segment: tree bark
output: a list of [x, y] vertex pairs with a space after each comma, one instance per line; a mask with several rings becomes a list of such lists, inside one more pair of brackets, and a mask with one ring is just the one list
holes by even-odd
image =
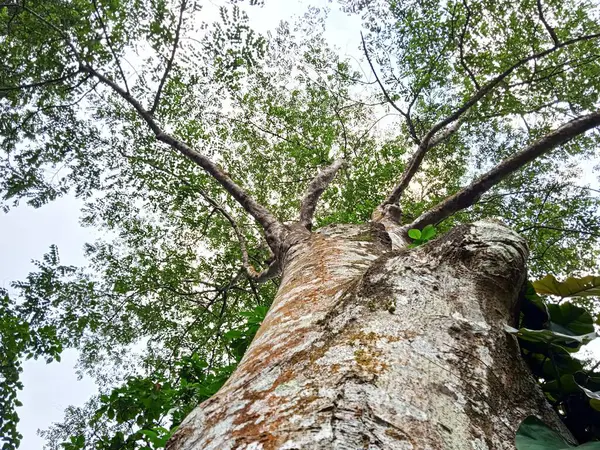
[[297, 235], [285, 255], [281, 285], [273, 304], [253, 342], [234, 374], [217, 394], [200, 405], [187, 417], [167, 446], [167, 450], [249, 449], [514, 449], [515, 432], [523, 418], [534, 414], [569, 437], [520, 357], [517, 341], [503, 330], [506, 324], [515, 325], [518, 296], [526, 277], [527, 246], [522, 238], [498, 222], [485, 221], [459, 227], [422, 247], [392, 251], [389, 237], [378, 224], [358, 226], [334, 225], [310, 234]]

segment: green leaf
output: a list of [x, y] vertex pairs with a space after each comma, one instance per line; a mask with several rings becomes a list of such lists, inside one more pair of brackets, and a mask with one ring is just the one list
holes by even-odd
[[[436, 234], [436, 230], [433, 225], [426, 225], [421, 232], [421, 238], [423, 241], [427, 241], [432, 239]], [[410, 237], [410, 233], [409, 231], [409, 235]]]
[[600, 442], [589, 442], [580, 446], [572, 445], [560, 436], [560, 434], [550, 428], [539, 419], [533, 416], [529, 416], [520, 425], [515, 438], [515, 445], [518, 450], [561, 450], [575, 448], [583, 450], [600, 450]]
[[[533, 330], [525, 328], [517, 329], [509, 326], [505, 326], [505, 329], [508, 333], [516, 335], [519, 339], [535, 343], [551, 344], [555, 344], [559, 345], [564, 344], [570, 346], [565, 350], [572, 351], [577, 351], [580, 345], [588, 343], [597, 337], [596, 332], [577, 336], [565, 334], [550, 330]], [[572, 344], [576, 344], [574, 348]]]
[[422, 235], [421, 231], [417, 229], [410, 229], [408, 232], [409, 237], [416, 240], [416, 239], [420, 239]]
[[551, 429], [539, 419], [533, 416], [529, 416], [521, 423], [516, 435], [515, 444], [517, 450], [558, 450], [573, 447], [555, 431]]
[[554, 295], [562, 297], [577, 297], [600, 296], [600, 277], [592, 276], [588, 276], [580, 278], [569, 277], [564, 282], [560, 282], [552, 275], [547, 275], [543, 278], [533, 283], [534, 288], [538, 294], [549, 295]]
[[583, 308], [568, 302], [560, 304], [548, 304], [547, 306], [551, 319], [550, 328], [555, 331], [568, 334], [582, 335], [594, 332], [593, 320], [590, 314]]

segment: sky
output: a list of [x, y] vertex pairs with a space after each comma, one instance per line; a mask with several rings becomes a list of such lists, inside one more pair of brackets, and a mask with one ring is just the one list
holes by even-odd
[[[94, 229], [80, 227], [79, 220], [82, 203], [70, 195], [37, 209], [22, 204], [6, 214], [0, 213], [0, 287], [10, 290], [10, 282], [24, 279], [30, 271], [35, 271], [32, 260], [42, 258], [52, 244], [57, 245], [62, 264], [80, 266], [87, 264], [83, 254], [83, 247], [86, 242], [94, 242], [99, 235]], [[67, 350], [61, 356], [62, 362], [47, 364], [42, 360], [37, 361], [31, 360], [24, 363], [22, 377], [24, 388], [18, 395], [23, 405], [18, 411], [20, 417], [19, 430], [23, 437], [20, 450], [41, 450], [45, 441], [36, 434], [38, 429], [46, 429], [54, 422], [61, 422], [65, 408], [71, 405], [80, 406], [96, 392], [94, 381], [88, 377], [78, 378], [75, 371], [78, 353], [73, 350]], [[257, 31], [265, 32], [276, 27], [279, 22], [304, 12], [309, 5], [331, 5], [325, 0], [266, 0], [263, 8], [250, 8], [249, 13], [252, 27]], [[360, 23], [358, 17], [351, 17], [332, 9], [327, 26], [327, 36], [330, 42], [335, 43], [343, 53], [358, 57]]]

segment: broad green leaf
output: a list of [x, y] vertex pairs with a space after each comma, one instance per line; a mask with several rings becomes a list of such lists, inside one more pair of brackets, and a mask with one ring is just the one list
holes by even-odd
[[546, 329], [540, 330], [533, 330], [525, 328], [517, 329], [509, 326], [505, 326], [505, 329], [508, 333], [513, 334], [523, 340], [535, 343], [551, 344], [555, 344], [559, 345], [564, 344], [568, 345], [577, 344], [576, 348], [568, 347], [567, 351], [577, 351], [580, 345], [589, 343], [589, 342], [598, 336], [595, 332], [587, 334], [575, 336], [561, 333]]
[[432, 239], [436, 234], [436, 230], [433, 225], [426, 225], [421, 232], [421, 237], [420, 237], [423, 241], [427, 241]]
[[579, 446], [570, 444], [558, 433], [550, 428], [543, 422], [539, 419], [533, 416], [529, 416], [520, 425], [515, 438], [515, 445], [517, 450], [562, 450], [575, 448], [582, 450], [600, 450], [600, 442], [589, 442]]
[[420, 230], [416, 229], [410, 229], [408, 232], [409, 237], [416, 240], [419, 239], [421, 239], [422, 234]]
[[549, 274], [540, 280], [534, 282], [533, 285], [538, 294], [547, 295], [555, 295], [561, 297], [577, 297], [600, 296], [600, 277], [594, 276], [588, 276], [580, 278], [569, 277], [563, 282], [559, 282], [554, 276]]
[[581, 335], [592, 333], [594, 332], [593, 320], [590, 314], [583, 308], [575, 305], [569, 302], [565, 302], [560, 304], [549, 304], [547, 305], [551, 320], [550, 324], [550, 328], [555, 331], [568, 334]]

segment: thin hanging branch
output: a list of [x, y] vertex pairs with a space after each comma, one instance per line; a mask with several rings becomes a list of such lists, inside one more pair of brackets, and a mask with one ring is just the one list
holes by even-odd
[[424, 213], [409, 225], [405, 226], [404, 229], [416, 228], [420, 229], [429, 224], [438, 223], [451, 215], [474, 204], [484, 193], [504, 179], [530, 162], [589, 130], [600, 126], [600, 110], [577, 118], [566, 123], [535, 142], [525, 149], [506, 159], [472, 183], [455, 194], [447, 198], [430, 210]]
[[382, 204], [397, 204], [401, 196], [418, 170], [427, 152], [431, 147], [431, 143], [437, 133], [445, 129], [450, 125], [458, 120], [483, 98], [487, 95], [506, 78], [519, 68], [531, 61], [542, 58], [560, 49], [573, 44], [598, 38], [600, 37], [600, 33], [582, 36], [565, 41], [551, 48], [527, 57], [521, 59], [497, 76], [486, 83], [479, 89], [460, 107], [451, 114], [437, 123], [426, 133], [421, 142], [409, 161], [399, 183], [394, 188]]
[[299, 223], [308, 230], [310, 230], [312, 226], [312, 221], [318, 200], [327, 187], [332, 181], [339, 170], [345, 162], [344, 159], [336, 159], [333, 163], [318, 174], [309, 184], [305, 192], [303, 199], [301, 203]]
[[175, 56], [180, 41], [180, 37], [184, 14], [187, 4], [186, 0], [182, 0], [180, 7], [178, 22], [176, 28], [174, 40], [172, 50], [164, 72], [159, 84], [153, 103], [149, 111], [150, 114], [153, 115], [158, 107], [164, 86], [172, 69]]
[[127, 79], [121, 66], [119, 58], [113, 46], [109, 36], [108, 31], [104, 22], [102, 16], [100, 9], [98, 5], [97, 0], [93, 0], [93, 4], [98, 20], [103, 31], [104, 36], [110, 51], [114, 58], [124, 84], [126, 92], [129, 92], [129, 88], [127, 83]]
[[363, 33], [361, 31], [361, 37], [363, 49], [365, 56], [370, 67], [371, 71], [375, 77], [376, 81], [380, 88], [385, 98], [390, 105], [404, 117], [410, 134], [414, 142], [418, 145], [421, 143], [417, 135], [415, 127], [413, 122], [410, 116], [410, 112], [406, 112], [401, 109], [391, 98], [383, 84], [379, 78], [372, 62], [369, 55]]
[[256, 270], [250, 262], [249, 255], [247, 250], [246, 241], [236, 222], [230, 214], [217, 202], [205, 193], [203, 190], [193, 187], [193, 189], [199, 193], [216, 210], [223, 215], [230, 224], [239, 242], [240, 248], [242, 255], [242, 265], [248, 277], [257, 282], [264, 282], [279, 275], [280, 267], [277, 260], [272, 261], [268, 268], [260, 272]]
[[[200, 195], [207, 203], [211, 205], [213, 209], [209, 217], [216, 211], [220, 213], [230, 224], [239, 242], [240, 248], [242, 255], [242, 266], [249, 278], [254, 281], [261, 283], [277, 276], [281, 270], [277, 260], [271, 252], [270, 256], [271, 262], [268, 268], [260, 272], [256, 270], [250, 261], [245, 238], [235, 220], [223, 206], [209, 195], [203, 189], [193, 185], [186, 180], [146, 159], [141, 159], [142, 162], [156, 170], [164, 173], [175, 178], [181, 183]], [[121, 153], [125, 158], [136, 158], [131, 156]]]

